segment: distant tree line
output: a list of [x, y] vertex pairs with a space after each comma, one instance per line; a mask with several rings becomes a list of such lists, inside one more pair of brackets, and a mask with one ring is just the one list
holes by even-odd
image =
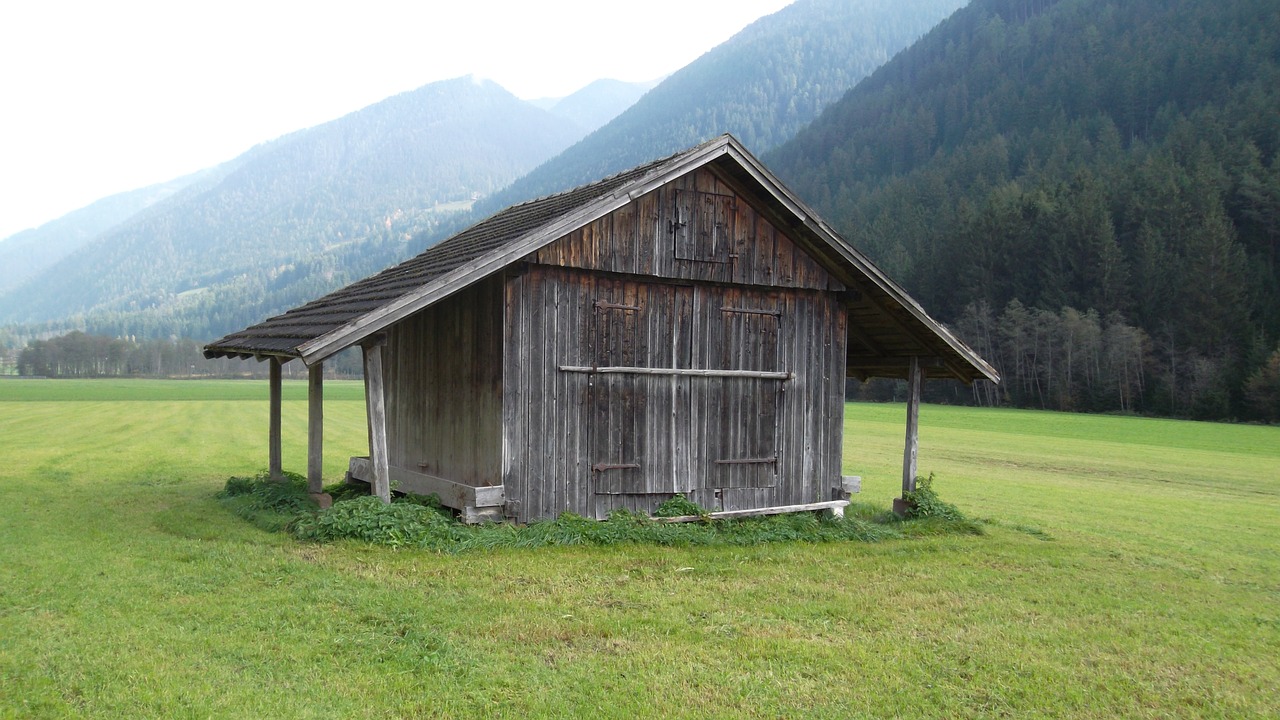
[[[1235, 389], [1225, 382], [1220, 359], [1203, 354], [1195, 348], [1162, 347], [1169, 339], [1151, 336], [1116, 312], [1104, 317], [1094, 310], [1082, 312], [1069, 307], [1057, 312], [1025, 306], [1015, 299], [998, 314], [984, 301], [966, 307], [954, 330], [1002, 374], [999, 386], [982, 380], [967, 388], [956, 381], [926, 382], [922, 396], [926, 401], [987, 406], [1006, 406], [1064, 411], [1127, 413], [1215, 419], [1229, 418], [1273, 423], [1280, 422], [1280, 345], [1268, 351], [1260, 336], [1251, 348], [1247, 363], [1256, 369]], [[850, 398], [872, 400], [904, 400], [904, 382], [873, 381], [850, 387]], [[1233, 390], [1239, 390], [1239, 402], [1233, 402]]]
[[[270, 369], [268, 363], [249, 360], [220, 358], [208, 359], [203, 356], [202, 343], [189, 339], [167, 339], [139, 340], [87, 334], [79, 330], [56, 337], [32, 340], [17, 354], [16, 367], [19, 375], [58, 378], [148, 377], [265, 377]], [[326, 374], [339, 377], [360, 377], [360, 362], [358, 353], [341, 353], [325, 363]], [[284, 375], [305, 377], [306, 371], [299, 361], [284, 364]]]
[[981, 404], [1096, 412], [1138, 412], [1201, 418], [1233, 417], [1271, 421], [1280, 420], [1280, 346], [1269, 352], [1260, 336], [1249, 350], [1248, 365], [1257, 368], [1242, 384], [1240, 402], [1233, 408], [1232, 391], [1221, 366], [1222, 360], [1192, 347], [1172, 347], [1168, 337], [1151, 336], [1116, 311], [1104, 317], [1094, 310], [1082, 312], [1069, 307], [1057, 312], [1028, 307], [1014, 299], [998, 315], [984, 302], [966, 307], [955, 329], [974, 344], [974, 349], [999, 367], [1004, 379], [1000, 388], [985, 382], [974, 387], [974, 400]]

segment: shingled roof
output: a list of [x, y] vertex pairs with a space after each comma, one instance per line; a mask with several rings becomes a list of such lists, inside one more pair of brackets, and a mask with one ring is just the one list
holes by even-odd
[[575, 189], [509, 207], [401, 263], [292, 310], [205, 345], [205, 357], [300, 358], [309, 366], [488, 276], [578, 228], [597, 219], [684, 173], [713, 162], [725, 173], [754, 188], [775, 208], [775, 216], [830, 268], [865, 293], [873, 294], [876, 306], [924, 352], [934, 356], [954, 376], [965, 381], [982, 378], [999, 381], [996, 371], [931, 317], [907, 293], [832, 230], [786, 188], [731, 136], [725, 135], [694, 148]]

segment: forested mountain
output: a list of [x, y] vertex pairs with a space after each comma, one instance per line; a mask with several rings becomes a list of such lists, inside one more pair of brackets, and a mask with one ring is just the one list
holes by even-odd
[[1261, 406], [1256, 392], [1280, 333], [1280, 7], [1274, 0], [975, 0], [835, 104], [790, 142], [765, 157], [765, 162], [828, 219], [943, 320], [957, 323], [970, 341], [1004, 371], [1004, 400], [1046, 407], [1141, 410], [1212, 417], [1247, 416]]
[[565, 97], [536, 100], [530, 102], [574, 123], [587, 132], [593, 131], [616, 117], [634, 104], [649, 90], [657, 85], [657, 81], [647, 82], [628, 82], [611, 79], [599, 79]]
[[[761, 19], [667, 78], [611, 122], [477, 207], [485, 215], [514, 203], [566, 189], [687, 148], [729, 131], [756, 153], [767, 150], [790, 138], [831, 102], [963, 4], [966, 0], [800, 0], [776, 13]], [[697, 32], [674, 23], [673, 32]]]
[[16, 233], [0, 242], [0, 294], [15, 287], [78, 249], [99, 235], [210, 174], [214, 170], [206, 170], [152, 186], [109, 196], [35, 228]]
[[90, 331], [116, 335], [208, 337], [237, 328], [373, 272], [422, 249], [408, 246], [414, 234], [447, 222], [476, 197], [492, 192], [581, 137], [581, 131], [565, 120], [525, 103], [491, 82], [465, 78], [432, 84], [394, 97], [337, 120], [257, 147], [236, 160], [212, 183], [197, 183], [110, 231], [0, 299], [0, 322], [40, 323], [80, 315]]

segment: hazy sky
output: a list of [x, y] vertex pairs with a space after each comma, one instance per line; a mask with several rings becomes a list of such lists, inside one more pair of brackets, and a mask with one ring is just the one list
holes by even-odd
[[647, 81], [675, 71], [762, 16], [779, 10], [792, 0], [651, 0], [642, 4], [568, 0], [530, 2], [483, 0], [396, 2], [385, 1], [163, 0], [12, 0], [0, 4], [0, 238], [43, 223], [107, 195], [163, 181], [231, 159], [256, 144], [342, 116], [384, 98], [434, 81], [470, 74], [491, 78], [521, 98], [563, 96], [598, 78]]

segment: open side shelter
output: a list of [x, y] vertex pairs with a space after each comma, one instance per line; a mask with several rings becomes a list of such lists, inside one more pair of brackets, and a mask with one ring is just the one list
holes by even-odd
[[617, 508], [647, 513], [678, 492], [716, 512], [735, 515], [843, 507], [855, 484], [841, 475], [845, 377], [907, 379], [909, 392], [902, 490], [915, 489], [919, 388], [926, 377], [999, 381], [994, 369], [925, 312], [905, 291], [822, 221], [732, 137], [726, 135], [694, 148], [569, 191], [509, 207], [394, 267], [205, 346], [206, 357], [252, 357], [270, 362], [270, 470], [280, 474], [280, 365], [298, 358], [309, 368], [309, 488], [321, 492], [322, 362], [348, 346], [363, 349], [370, 455], [350, 459], [350, 477], [367, 481], [384, 501], [395, 490], [436, 495], [470, 520], [504, 517], [521, 522], [572, 512], [602, 519]]

